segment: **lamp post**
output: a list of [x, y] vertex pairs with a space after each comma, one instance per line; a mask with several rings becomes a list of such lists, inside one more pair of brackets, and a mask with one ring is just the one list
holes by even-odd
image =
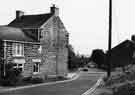
[[110, 77], [111, 73], [111, 61], [110, 63], [111, 55], [111, 51], [112, 37], [112, 0], [109, 0], [109, 33], [108, 38], [109, 36], [108, 41], [108, 49], [107, 60], [108, 68], [107, 72], [107, 76]]

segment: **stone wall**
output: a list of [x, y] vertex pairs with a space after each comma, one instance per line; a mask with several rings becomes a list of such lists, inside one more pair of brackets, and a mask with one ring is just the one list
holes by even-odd
[[[33, 59], [41, 59], [40, 68], [40, 74], [45, 75], [60, 75], [62, 76], [67, 74], [68, 70], [67, 71], [68, 53], [68, 48], [67, 50], [68, 42], [68, 33], [65, 28], [62, 22], [58, 16], [52, 16], [47, 22], [41, 29], [41, 35], [40, 44], [32, 43], [25, 42], [27, 43], [20, 42], [24, 44], [24, 56], [21, 57], [25, 59], [24, 69], [22, 75], [25, 76], [32, 76], [33, 74]], [[13, 53], [12, 55], [13, 49], [12, 45], [14, 43], [10, 41], [6, 41], [6, 59], [7, 63], [12, 62], [14, 58]], [[41, 44], [42, 48], [41, 55], [38, 50]], [[16, 58], [18, 58], [17, 56]]]
[[40, 59], [41, 55], [38, 51], [38, 50], [40, 46], [40, 44], [27, 43], [23, 43], [24, 45], [24, 56], [16, 57], [18, 56], [13, 56], [13, 46], [11, 45], [15, 42], [12, 42], [6, 41], [6, 62], [8, 63], [12, 63], [14, 59], [25, 59], [24, 68], [22, 74], [24, 76], [32, 76], [33, 72], [33, 64], [32, 59]]
[[53, 16], [49, 21], [43, 28], [42, 33], [42, 37], [44, 37], [40, 39], [42, 47], [42, 56], [43, 54], [42, 59], [43, 61], [42, 62], [43, 66], [41, 68], [41, 72], [45, 72], [48, 75], [56, 75], [56, 74], [60, 75], [64, 75], [66, 74], [68, 70], [67, 69], [68, 52], [67, 51], [68, 40], [67, 36], [68, 34], [63, 24], [58, 16]]
[[[26, 62], [24, 66], [24, 70], [23, 75], [25, 76], [29, 76], [33, 75], [33, 61], [31, 60], [36, 59], [41, 59], [41, 53], [40, 55], [38, 48], [39, 50], [40, 44], [35, 44], [27, 43], [25, 44], [24, 45], [24, 53]], [[40, 65], [41, 65], [41, 64], [40, 63]]]

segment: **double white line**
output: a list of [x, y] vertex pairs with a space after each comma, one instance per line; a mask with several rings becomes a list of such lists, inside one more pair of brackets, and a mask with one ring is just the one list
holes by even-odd
[[103, 80], [102, 78], [104, 77], [100, 77], [94, 86], [82, 94], [83, 95], [89, 95], [100, 85]]

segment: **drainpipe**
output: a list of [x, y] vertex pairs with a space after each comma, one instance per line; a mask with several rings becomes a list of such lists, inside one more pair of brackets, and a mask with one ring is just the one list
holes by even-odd
[[3, 73], [4, 77], [6, 74], [6, 70], [5, 66], [6, 62], [6, 49], [7, 45], [5, 40], [4, 42], [4, 58], [3, 69]]

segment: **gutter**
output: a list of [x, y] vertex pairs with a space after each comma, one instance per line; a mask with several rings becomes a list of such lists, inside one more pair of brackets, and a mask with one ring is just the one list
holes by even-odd
[[40, 44], [40, 42], [32, 42], [22, 41], [10, 40], [2, 40], [5, 42], [14, 42], [23, 43], [27, 43], [36, 44]]

